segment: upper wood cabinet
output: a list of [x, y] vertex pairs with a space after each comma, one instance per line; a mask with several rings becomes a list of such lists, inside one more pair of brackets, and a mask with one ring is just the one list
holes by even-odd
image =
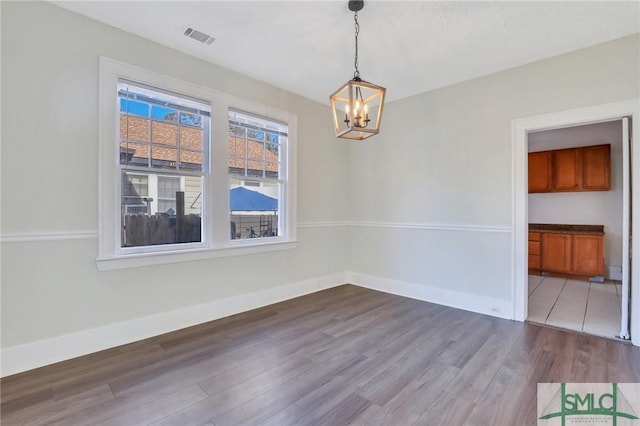
[[611, 186], [610, 168], [611, 160], [611, 149], [610, 145], [599, 145], [582, 148], [582, 186], [583, 190], [595, 191], [596, 190], [610, 190]]
[[529, 192], [547, 192], [551, 191], [552, 185], [552, 171], [551, 167], [552, 163], [552, 151], [540, 152], [530, 153], [528, 157], [529, 168], [528, 169], [528, 178]]
[[552, 192], [597, 191], [611, 190], [611, 180], [610, 176], [611, 162], [610, 144], [529, 153], [528, 165], [529, 193]]
[[579, 168], [580, 164], [579, 151], [577, 148], [552, 151], [552, 178], [553, 180], [552, 187], [554, 191], [575, 191], [579, 189], [580, 185], [580, 174]]

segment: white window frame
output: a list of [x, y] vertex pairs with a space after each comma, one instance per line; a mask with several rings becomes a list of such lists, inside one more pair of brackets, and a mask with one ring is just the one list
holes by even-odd
[[[295, 170], [297, 127], [297, 115], [239, 98], [181, 80], [101, 56], [99, 61], [98, 184], [98, 220], [99, 248], [96, 262], [98, 270], [109, 270], [266, 252], [296, 248], [296, 181]], [[120, 247], [120, 193], [119, 146], [116, 142], [119, 135], [117, 88], [118, 79], [125, 79], [203, 100], [211, 104], [211, 122], [209, 158], [210, 172], [203, 180], [203, 195], [207, 194], [202, 205], [202, 222], [203, 242], [191, 243], [152, 246], [147, 252], [123, 253]], [[287, 181], [282, 198], [280, 212], [283, 224], [282, 235], [276, 237], [239, 240], [229, 240], [228, 129], [228, 110], [232, 108], [287, 123], [289, 130], [288, 142], [283, 155], [283, 173]]]
[[[287, 216], [288, 212], [280, 207], [288, 205], [288, 187], [289, 183], [288, 174], [288, 161], [287, 154], [289, 151], [289, 136], [288, 133], [284, 142], [279, 143], [279, 169], [277, 178], [260, 177], [247, 175], [228, 173], [227, 180], [233, 179], [243, 181], [244, 183], [249, 182], [257, 183], [261, 186], [266, 183], [279, 185], [278, 204], [278, 230], [284, 229], [286, 233]], [[230, 108], [242, 114], [254, 115], [261, 119], [282, 124], [288, 125], [284, 120], [277, 120], [273, 117], [258, 114], [237, 108]], [[237, 246], [255, 244], [254, 239], [245, 239], [230, 239], [230, 245]], [[276, 240], [282, 236], [277, 236], [261, 237], [257, 239], [267, 239], [271, 241]], [[247, 153], [246, 161], [250, 160]]]

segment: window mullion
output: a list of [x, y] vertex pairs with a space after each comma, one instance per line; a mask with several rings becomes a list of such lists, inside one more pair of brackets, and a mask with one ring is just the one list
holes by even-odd
[[248, 134], [248, 130], [245, 126], [244, 131], [244, 142], [245, 146], [244, 165], [244, 176], [248, 176], [248, 167], [249, 157]]
[[180, 162], [181, 156], [181, 127], [180, 112], [178, 112], [177, 119], [178, 117], [177, 124], [177, 130], [176, 151], [177, 157], [176, 168], [179, 172], [181, 168], [181, 160]]
[[[267, 146], [265, 141], [262, 141], [262, 174], [266, 179], [266, 154]], [[266, 135], [265, 133], [265, 137], [266, 139]]]
[[153, 146], [152, 145], [153, 138], [152, 127], [152, 120], [150, 114], [150, 110], [148, 113], [148, 139], [147, 143], [148, 149], [148, 157], [147, 164], [149, 168], [152, 168]]

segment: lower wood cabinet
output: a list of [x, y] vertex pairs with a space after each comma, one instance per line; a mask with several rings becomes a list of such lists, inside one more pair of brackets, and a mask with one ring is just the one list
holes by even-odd
[[541, 260], [540, 256], [541, 248], [541, 243], [540, 239], [541, 235], [539, 232], [529, 232], [529, 238], [528, 249], [529, 247], [528, 256], [528, 261], [529, 269], [539, 270], [541, 266]]
[[604, 273], [603, 246], [603, 236], [597, 235], [572, 235], [572, 272], [579, 274], [597, 275], [602, 276]]
[[529, 232], [529, 270], [583, 276], [604, 276], [604, 235], [592, 234], [545, 232]]
[[541, 269], [546, 271], [557, 272], [571, 273], [572, 269], [572, 243], [570, 234], [548, 233], [542, 233]]

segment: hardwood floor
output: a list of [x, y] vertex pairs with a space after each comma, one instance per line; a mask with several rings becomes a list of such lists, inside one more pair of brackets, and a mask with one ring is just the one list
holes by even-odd
[[273, 425], [412, 425], [534, 425], [536, 421], [536, 391], [538, 382], [640, 382], [640, 348], [611, 340], [481, 315], [347, 285], [237, 315], [1, 379], [1, 425], [231, 425], [250, 424]]

